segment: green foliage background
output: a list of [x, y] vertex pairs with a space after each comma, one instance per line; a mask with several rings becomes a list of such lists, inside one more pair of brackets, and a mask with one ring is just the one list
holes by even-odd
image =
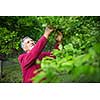
[[[49, 51], [53, 50], [53, 51], [53, 53], [56, 57], [56, 59], [46, 58], [43, 59], [41, 63], [41, 68], [43, 71], [34, 78], [33, 79], [34, 82], [39, 82], [43, 77], [47, 77], [47, 80], [42, 81], [45, 82], [100, 82], [100, 55], [100, 17], [98, 16], [7, 16], [0, 16], [0, 54], [4, 54], [8, 56], [19, 55], [22, 51], [20, 48], [20, 39], [25, 36], [29, 36], [33, 38], [36, 41], [41, 37], [43, 33], [46, 26], [48, 25], [52, 26], [55, 30], [52, 34], [45, 49], [47, 51]], [[54, 50], [53, 49], [55, 42], [54, 38], [55, 34], [59, 31], [63, 33], [63, 41], [61, 46], [60, 44], [60, 50]]]

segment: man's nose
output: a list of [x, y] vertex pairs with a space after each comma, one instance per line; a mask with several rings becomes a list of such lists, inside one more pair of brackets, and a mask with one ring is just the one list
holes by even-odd
[[33, 45], [36, 43], [32, 42], [30, 43]]

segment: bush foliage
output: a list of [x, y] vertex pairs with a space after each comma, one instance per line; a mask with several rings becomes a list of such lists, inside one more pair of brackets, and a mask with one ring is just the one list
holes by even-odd
[[[25, 36], [29, 36], [35, 40], [36, 41], [41, 37], [43, 33], [46, 26], [49, 25], [53, 27], [54, 31], [51, 35], [48, 41], [48, 43], [45, 49], [47, 51], [51, 50], [56, 57], [56, 59], [49, 58], [47, 57], [43, 59], [40, 63], [41, 63], [41, 69], [39, 70], [44, 70], [34, 78], [33, 77], [34, 82], [39, 82], [43, 77], [47, 77], [47, 80], [42, 81], [45, 82], [100, 82], [100, 76], [99, 78], [100, 68], [100, 17], [98, 16], [19, 16], [11, 17], [13, 16], [7, 17], [1, 16], [0, 19], [0, 47], [1, 45], [0, 53], [8, 55], [17, 53], [17, 55], [23, 51], [20, 48], [20, 39]], [[58, 32], [59, 31], [63, 33], [63, 40], [61, 45], [60, 46], [60, 50], [53, 50], [53, 44], [54, 46], [55, 42], [54, 37]]]

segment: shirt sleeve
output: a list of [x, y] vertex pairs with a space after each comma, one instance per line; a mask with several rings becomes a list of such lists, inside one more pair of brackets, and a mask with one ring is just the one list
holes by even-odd
[[54, 45], [54, 49], [58, 49], [59, 51], [59, 43], [56, 42], [55, 47]]
[[[40, 56], [39, 55], [39, 60], [41, 60], [45, 57], [47, 56], [50, 57], [55, 58], [57, 57], [53, 55], [52, 52], [42, 52]], [[55, 46], [54, 44], [54, 49], [58, 49], [59, 51], [59, 43], [56, 42]]]
[[31, 64], [33, 64], [36, 60], [44, 48], [47, 42], [47, 40], [43, 35], [38, 41], [32, 50], [28, 53], [24, 54], [24, 56], [20, 56], [19, 59], [21, 61], [18, 61], [22, 64], [20, 65], [27, 68], [31, 66]]

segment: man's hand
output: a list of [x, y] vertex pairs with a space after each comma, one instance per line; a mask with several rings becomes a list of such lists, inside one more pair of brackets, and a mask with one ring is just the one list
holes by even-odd
[[58, 32], [58, 35], [56, 37], [56, 41], [60, 43], [62, 40], [63, 36], [61, 32]]
[[46, 27], [44, 35], [48, 40], [48, 38], [50, 34], [50, 33], [54, 30], [48, 27]]

